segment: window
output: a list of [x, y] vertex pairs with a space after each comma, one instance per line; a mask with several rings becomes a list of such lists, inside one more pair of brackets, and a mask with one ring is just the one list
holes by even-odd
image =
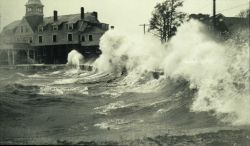
[[58, 26], [56, 25], [53, 26], [53, 31], [57, 31], [58, 30]]
[[43, 26], [39, 26], [38, 28], [38, 32], [43, 32]]
[[53, 42], [57, 42], [57, 35], [53, 35], [52, 38]]
[[23, 30], [23, 26], [21, 26], [21, 33], [23, 33], [24, 29]]
[[93, 41], [93, 39], [92, 35], [89, 35], [89, 41]]
[[68, 40], [69, 42], [73, 41], [73, 34], [68, 34]]
[[65, 25], [68, 27], [68, 30], [73, 30], [73, 28], [74, 28], [72, 23], [70, 24]]
[[31, 8], [27, 8], [27, 11], [30, 12], [33, 10]]
[[42, 12], [42, 9], [41, 8], [37, 8], [37, 12]]
[[82, 36], [81, 40], [83, 41], [81, 42], [85, 42], [85, 36]]
[[31, 36], [29, 39], [29, 43], [32, 43], [33, 42], [33, 38]]
[[42, 43], [43, 41], [43, 37], [41, 36], [39, 36], [39, 43]]

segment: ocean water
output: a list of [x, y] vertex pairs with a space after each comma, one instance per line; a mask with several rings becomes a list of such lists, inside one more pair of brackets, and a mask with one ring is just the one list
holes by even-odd
[[[222, 130], [236, 131], [247, 128], [247, 126], [233, 126], [229, 123], [222, 122], [215, 116], [213, 112], [194, 112], [190, 111], [197, 89], [189, 89], [190, 83], [182, 79], [175, 80], [162, 78], [158, 79], [154, 79], [152, 74], [148, 73], [147, 77], [132, 85], [126, 81], [128, 79], [123, 76], [118, 77], [114, 75], [110, 74], [99, 73], [95, 71], [85, 71], [73, 69], [40, 71], [35, 73], [32, 71], [20, 71], [11, 70], [1, 70], [0, 107], [1, 115], [0, 136], [2, 144], [57, 144], [61, 141], [67, 141], [75, 143], [82, 141], [94, 141], [98, 142], [113, 141], [123, 144], [126, 141], [131, 141], [147, 137], [154, 137], [165, 134], [176, 135], [194, 135], [204, 133], [213, 133]], [[245, 133], [245, 141], [249, 140]], [[229, 135], [228, 139], [232, 138]]]
[[[250, 145], [250, 111], [248, 54], [248, 41], [231, 39], [226, 42], [220, 43], [208, 38], [202, 30], [203, 26], [197, 22], [191, 21], [180, 28], [176, 36], [167, 45], [163, 45], [153, 38], [142, 38], [113, 31], [106, 33], [102, 38], [100, 46], [103, 53], [94, 63], [84, 62], [95, 67], [92, 71], [82, 70], [78, 66], [81, 62], [82, 56], [75, 51], [68, 58], [68, 62], [78, 67], [59, 69], [28, 70], [22, 69], [0, 68], [0, 144], [71, 144], [94, 145], [155, 145], [222, 146], [239, 145], [246, 146]], [[195, 28], [191, 30], [186, 28]]]

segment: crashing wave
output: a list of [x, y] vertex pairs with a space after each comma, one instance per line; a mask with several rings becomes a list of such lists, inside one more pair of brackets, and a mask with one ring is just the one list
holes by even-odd
[[[243, 41], [248, 37], [240, 35], [240, 39], [232, 38], [226, 41], [222, 42], [215, 41], [212, 37], [205, 33], [205, 27], [197, 21], [191, 20], [180, 27], [176, 35], [166, 44], [162, 44], [154, 38], [150, 36], [143, 37], [125, 34], [115, 30], [109, 31], [101, 38], [100, 47], [103, 53], [94, 64], [99, 71], [103, 72], [122, 73], [125, 67], [127, 74], [122, 83], [133, 86], [138, 84], [142, 81], [141, 78], [145, 77], [145, 72], [151, 72], [155, 70], [160, 70], [164, 71], [164, 76], [160, 78], [170, 78], [174, 79], [183, 78], [190, 82], [190, 89], [198, 89], [193, 102], [190, 107], [190, 111], [197, 112], [206, 112], [213, 111], [215, 116], [225, 122], [229, 122], [236, 125], [249, 125], [250, 117], [250, 98], [249, 93], [248, 58], [249, 51], [248, 46], [248, 41]], [[144, 84], [155, 79], [148, 77]]]

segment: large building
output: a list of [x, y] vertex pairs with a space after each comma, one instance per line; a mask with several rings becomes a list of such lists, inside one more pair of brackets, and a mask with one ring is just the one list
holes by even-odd
[[79, 14], [63, 15], [59, 16], [57, 11], [54, 11], [53, 16], [49, 17], [44, 17], [43, 10], [44, 6], [40, 0], [28, 0], [25, 6], [26, 8], [26, 13], [24, 17], [20, 20], [15, 21], [5, 27], [0, 35], [0, 59], [1, 64], [13, 64], [36, 63], [56, 64], [67, 63], [67, 55], [72, 49], [76, 49], [83, 54], [85, 58], [94, 58], [98, 56], [101, 52], [99, 49], [99, 42], [101, 37], [109, 28], [109, 24], [101, 23], [98, 19], [98, 12], [85, 13], [83, 7], [79, 8]]

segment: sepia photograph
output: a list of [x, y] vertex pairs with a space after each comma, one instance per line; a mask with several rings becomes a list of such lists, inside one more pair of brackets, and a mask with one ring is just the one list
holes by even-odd
[[250, 146], [250, 0], [69, 0], [0, 0], [0, 145], [72, 145], [95, 146]]

